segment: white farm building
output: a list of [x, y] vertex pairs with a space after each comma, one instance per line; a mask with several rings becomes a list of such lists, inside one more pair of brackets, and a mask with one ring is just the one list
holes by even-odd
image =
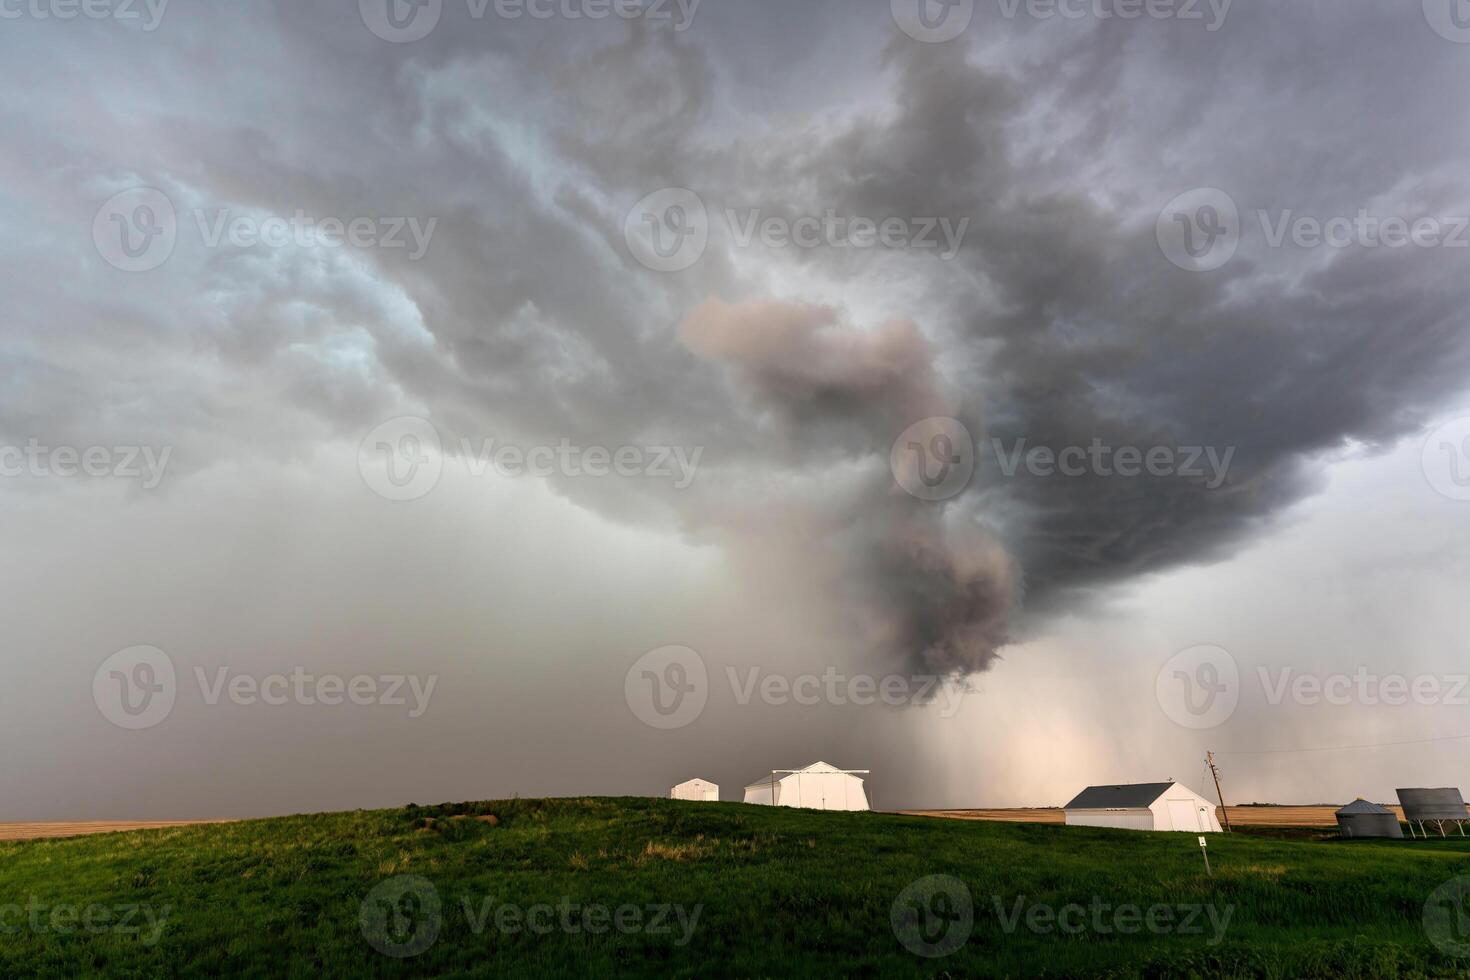
[[1214, 803], [1177, 782], [1089, 786], [1065, 806], [1065, 821], [1067, 825], [1159, 831], [1180, 831], [1196, 833], [1221, 831]]
[[701, 778], [693, 778], [672, 787], [670, 794], [670, 799], [690, 801], [719, 801], [719, 788], [717, 784]]
[[862, 779], [857, 774], [868, 770], [840, 770], [824, 762], [819, 761], [799, 770], [777, 770], [744, 787], [744, 803], [831, 810], [863, 811], [870, 810]]

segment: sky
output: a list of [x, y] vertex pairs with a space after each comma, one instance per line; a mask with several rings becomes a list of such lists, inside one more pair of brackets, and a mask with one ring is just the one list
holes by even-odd
[[1178, 780], [1205, 791], [1204, 752], [1215, 752], [1230, 802], [1391, 801], [1396, 786], [1465, 786], [1470, 697], [1460, 586], [1470, 568], [1470, 276], [1470, 130], [1456, 107], [1470, 73], [1470, 33], [1452, 0], [1419, 3], [1034, 0], [755, 3], [598, 0], [333, 0], [321, 4], [20, 0], [0, 5], [0, 49], [15, 81], [0, 93], [0, 511], [5, 733], [3, 820], [230, 817], [527, 795], [656, 795], [695, 775], [719, 782], [726, 800], [763, 775], [819, 760], [864, 771], [875, 808], [1060, 805], [1089, 783]]

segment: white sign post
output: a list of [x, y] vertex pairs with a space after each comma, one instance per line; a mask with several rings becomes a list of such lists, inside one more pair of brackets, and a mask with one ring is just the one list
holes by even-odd
[[1207, 874], [1212, 877], [1212, 872], [1209, 861], [1207, 851], [1207, 841], [1205, 836], [1201, 835], [1198, 839], [1205, 865]]

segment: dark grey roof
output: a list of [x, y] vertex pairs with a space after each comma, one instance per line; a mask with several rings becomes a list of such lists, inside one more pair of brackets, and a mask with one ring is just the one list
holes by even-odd
[[1066, 809], [1104, 809], [1147, 808], [1172, 786], [1173, 782], [1115, 785], [1089, 786], [1064, 807]]
[[1360, 798], [1342, 807], [1336, 811], [1336, 815], [1371, 814], [1392, 814], [1393, 810]]

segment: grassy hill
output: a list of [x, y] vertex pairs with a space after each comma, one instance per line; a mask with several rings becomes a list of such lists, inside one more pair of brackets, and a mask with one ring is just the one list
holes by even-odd
[[1215, 875], [1207, 878], [1194, 836], [630, 799], [504, 801], [317, 815], [0, 845], [0, 976], [529, 976], [773, 976], [797, 973], [826, 976], [1470, 976], [1470, 932], [1432, 900], [1436, 889], [1470, 870], [1470, 840], [1355, 842], [1214, 835], [1208, 848]]

